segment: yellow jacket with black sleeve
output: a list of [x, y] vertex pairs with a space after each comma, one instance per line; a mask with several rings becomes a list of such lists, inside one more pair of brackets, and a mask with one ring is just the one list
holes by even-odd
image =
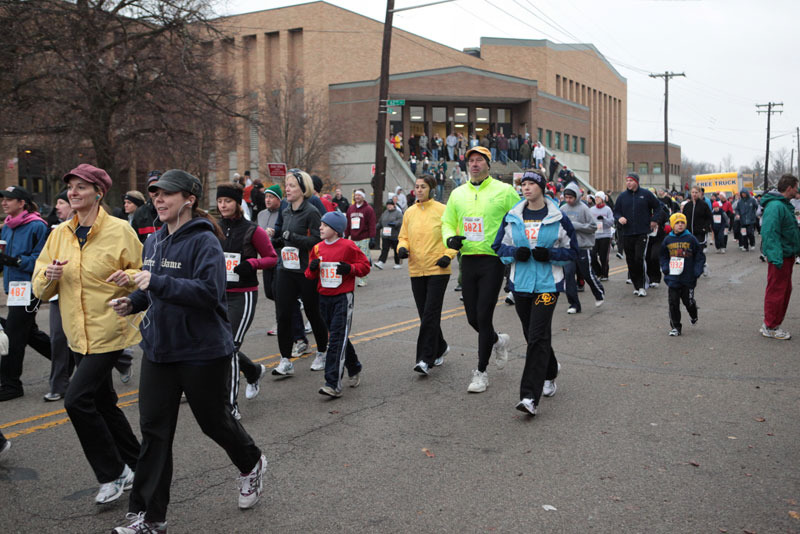
[[450, 237], [457, 235], [467, 235], [460, 251], [462, 255], [496, 255], [491, 246], [507, 212], [521, 200], [513, 187], [489, 176], [477, 187], [469, 181], [453, 190], [448, 200], [442, 219], [442, 237], [445, 244]]
[[424, 202], [418, 201], [405, 212], [398, 239], [398, 248], [406, 248], [409, 253], [408, 265], [410, 277], [415, 277], [450, 274], [451, 270], [450, 266], [442, 268], [435, 264], [444, 255], [454, 258], [457, 253], [454, 249], [447, 249], [442, 240], [442, 217], [446, 206], [434, 200], [428, 200]]
[[[141, 339], [139, 331], [130, 324], [135, 322], [132, 317], [119, 317], [108, 304], [111, 299], [125, 297], [136, 288], [131, 277], [142, 268], [142, 244], [127, 221], [110, 216], [101, 209], [87, 236], [86, 241], [81, 249], [75, 232], [78, 225], [78, 216], [57, 226], [50, 234], [36, 262], [33, 275], [33, 293], [44, 301], [58, 294], [63, 327], [70, 349], [81, 354], [98, 354], [119, 350], [138, 343]], [[57, 281], [48, 281], [45, 276], [45, 268], [55, 260], [65, 263], [62, 278]], [[105, 281], [116, 270], [125, 270], [132, 282], [124, 288]]]

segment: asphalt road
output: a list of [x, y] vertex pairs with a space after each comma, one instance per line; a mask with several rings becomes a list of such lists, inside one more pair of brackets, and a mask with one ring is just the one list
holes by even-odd
[[[635, 533], [800, 532], [800, 429], [799, 339], [783, 342], [759, 336], [766, 271], [756, 253], [741, 253], [733, 247], [726, 256], [709, 254], [711, 276], [700, 281], [696, 294], [701, 310], [697, 326], [684, 325], [684, 336], [670, 339], [665, 287], [651, 290], [647, 298], [634, 298], [620, 261], [613, 258], [606, 305], [596, 310], [589, 292], [583, 293], [583, 313], [568, 317], [565, 297], [558, 303], [554, 323], [554, 346], [562, 367], [556, 396], [544, 400], [535, 419], [514, 410], [526, 348], [515, 310], [499, 302], [495, 315], [496, 328], [512, 336], [513, 349], [509, 365], [500, 372], [490, 362], [488, 391], [469, 395], [466, 390], [476, 360], [477, 334], [468, 327], [456, 292], [447, 290], [443, 329], [452, 351], [429, 378], [412, 372], [417, 332], [416, 314], [406, 270], [373, 271], [368, 287], [357, 289], [353, 341], [364, 366], [364, 383], [335, 400], [317, 394], [323, 376], [309, 371], [310, 357], [296, 362], [296, 377], [277, 382], [267, 375], [258, 398], [248, 401], [240, 394], [242, 422], [270, 460], [262, 500], [253, 511], [237, 510], [236, 471], [222, 450], [201, 433], [188, 408], [183, 404], [174, 450], [175, 468], [169, 517], [169, 532], [458, 532]], [[25, 397], [0, 404], [0, 426], [14, 444], [0, 468], [0, 530], [5, 533], [100, 533], [124, 522], [128, 496], [106, 506], [93, 504], [97, 485], [60, 403], [43, 403], [50, 364], [31, 352], [24, 370]], [[274, 321], [274, 308], [261, 294], [256, 320], [246, 340], [244, 352], [271, 367], [277, 363], [277, 340], [265, 334]], [[138, 435], [137, 372], [127, 386], [116, 382], [124, 409]], [[794, 295], [784, 327], [800, 336], [800, 295]], [[37, 322], [46, 329], [48, 306], [42, 306]]]

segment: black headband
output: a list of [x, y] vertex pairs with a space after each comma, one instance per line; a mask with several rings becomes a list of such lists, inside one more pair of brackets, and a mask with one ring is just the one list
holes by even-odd
[[295, 169], [290, 169], [289, 172], [291, 172], [294, 177], [295, 177], [302, 192], [305, 197], [306, 190], [306, 186], [303, 179], [302, 175], [301, 175], [299, 170]]
[[127, 200], [133, 203], [138, 207], [142, 206], [145, 202], [143, 200], [127, 194], [124, 195], [124, 200]]
[[217, 198], [223, 197], [230, 198], [234, 200], [239, 204], [241, 204], [243, 199], [243, 192], [241, 189], [229, 186], [223, 185], [219, 185], [217, 188]]

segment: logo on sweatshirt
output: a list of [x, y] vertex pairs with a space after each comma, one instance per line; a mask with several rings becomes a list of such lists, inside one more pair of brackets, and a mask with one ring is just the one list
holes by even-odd
[[547, 306], [555, 304], [556, 300], [556, 296], [551, 293], [543, 293], [538, 295], [535, 301], [535, 305], [543, 304], [543, 305]]
[[[175, 269], [181, 269], [182, 262], [173, 261], [163, 258], [162, 259], [160, 265], [162, 268]], [[144, 266], [152, 268], [155, 263], [153, 259], [146, 259], [142, 262]]]

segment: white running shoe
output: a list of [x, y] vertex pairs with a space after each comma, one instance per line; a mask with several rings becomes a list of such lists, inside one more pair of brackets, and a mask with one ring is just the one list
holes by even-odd
[[306, 341], [301, 339], [296, 341], [293, 347], [291, 355], [294, 358], [298, 358], [310, 352], [309, 345]]
[[382, 270], [384, 269], [384, 263], [380, 261], [376, 261], [374, 265], [377, 269]]
[[602, 306], [604, 303], [604, 299], [600, 299], [595, 301], [595, 306], [598, 307]]
[[268, 369], [263, 365], [259, 364], [261, 369], [260, 375], [258, 379], [253, 383], [247, 383], [245, 393], [246, 398], [249, 400], [254, 399], [259, 394], [260, 390], [260, 381], [265, 375]]
[[567, 314], [574, 314], [578, 313], [577, 309], [575, 307], [571, 306], [570, 306], [567, 311]]
[[546, 397], [552, 397], [556, 393], [557, 387], [555, 380], [545, 380], [543, 388], [542, 395]]
[[276, 336], [277, 334], [277, 324], [275, 324], [271, 329], [267, 331], [267, 335], [270, 336]]
[[317, 352], [315, 358], [310, 367], [310, 371], [319, 371], [325, 369], [326, 358], [326, 354], [322, 352]]
[[272, 370], [272, 375], [278, 376], [282, 376], [286, 377], [294, 375], [294, 367], [292, 362], [287, 358], [281, 358], [281, 359], [277, 367]]
[[504, 301], [507, 305], [511, 306], [515, 305], [515, 300], [513, 292], [508, 292], [506, 296]]
[[145, 519], [145, 511], [137, 513], [126, 513], [126, 521], [132, 521], [127, 527], [117, 527], [112, 530], [112, 534], [167, 534], [167, 522], [150, 522]]
[[651, 288], [658, 288], [660, 284], [657, 282], [653, 282], [649, 284], [650, 289]]
[[11, 447], [11, 442], [10, 440], [6, 440], [6, 441], [0, 449], [0, 460], [2, 460], [8, 453]]
[[428, 364], [423, 361], [419, 361], [421, 362], [416, 363], [413, 369], [415, 371], [419, 373], [427, 376], [429, 373], [429, 369]]
[[722, 248], [721, 251], [722, 254], [726, 254], [726, 248]]
[[680, 336], [681, 334], [680, 330], [674, 328], [669, 331], [669, 336], [674, 337]]
[[517, 405], [516, 404], [516, 409], [531, 416], [535, 416], [537, 408], [533, 401], [533, 399], [529, 398], [521, 399]]
[[98, 504], [104, 504], [112, 502], [118, 499], [122, 494], [124, 490], [132, 488], [134, 477], [134, 473], [129, 466], [125, 465], [122, 474], [115, 480], [101, 485], [94, 501]]
[[357, 283], [357, 287], [365, 287], [367, 286], [367, 282], [365, 280], [361, 279], [359, 279]]
[[498, 339], [492, 348], [495, 353], [495, 363], [498, 369], [503, 369], [506, 365], [508, 361], [508, 349], [510, 345], [510, 335], [503, 333], [497, 333]]
[[363, 372], [364, 374], [363, 369], [357, 374], [349, 377], [349, 387], [353, 388], [357, 388], [360, 384], [362, 379]]
[[258, 462], [250, 472], [241, 474], [238, 478], [239, 493], [238, 502], [239, 509], [248, 509], [253, 507], [259, 500], [263, 490], [263, 476], [267, 467], [267, 458], [262, 454]]
[[448, 344], [443, 354], [434, 360], [434, 367], [443, 365], [444, 357], [450, 352], [450, 348]]
[[324, 385], [324, 386], [320, 388], [319, 393], [330, 397], [337, 398], [342, 396], [342, 392], [328, 385]]
[[632, 280], [629, 278], [627, 279], [626, 280], [626, 284], [632, 285], [630, 284], [632, 284]]
[[470, 383], [468, 387], [468, 392], [473, 393], [479, 393], [483, 392], [487, 389], [488, 385], [488, 372], [481, 372], [475, 369], [472, 373], [472, 378]]
[[393, 267], [393, 269], [397, 270], [398, 269], [402, 269], [402, 264], [395, 264]]
[[772, 338], [780, 340], [787, 340], [791, 339], [791, 335], [786, 331], [779, 327], [772, 329], [767, 328], [765, 324], [762, 323], [761, 332], [764, 337]]
[[641, 297], [645, 297], [647, 296], [647, 292], [646, 289], [642, 288], [638, 290], [638, 296]]

